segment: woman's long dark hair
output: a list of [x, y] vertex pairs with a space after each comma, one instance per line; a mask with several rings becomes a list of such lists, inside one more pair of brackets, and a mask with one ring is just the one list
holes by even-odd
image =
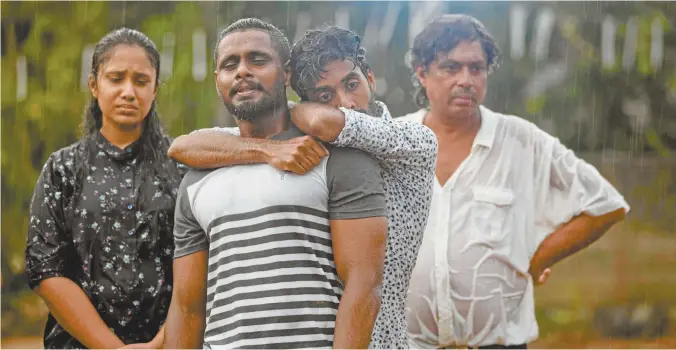
[[[159, 182], [160, 190], [175, 199], [180, 178], [178, 171], [166, 154], [171, 141], [163, 129], [153, 101], [149, 112], [143, 122], [143, 130], [140, 139], [141, 144], [139, 163], [141, 175], [141, 185], [137, 188], [143, 188], [144, 182], [156, 178]], [[109, 33], [96, 44], [92, 58], [91, 75], [96, 81], [101, 67], [110, 57], [114, 48], [120, 45], [138, 46], [144, 49], [150, 62], [156, 71], [156, 89], [159, 85], [160, 55], [154, 43], [144, 34], [133, 29], [123, 28]], [[81, 194], [82, 185], [87, 175], [93, 142], [91, 142], [102, 126], [102, 112], [96, 98], [93, 97], [86, 108], [83, 126], [83, 135], [81, 144], [83, 159], [75, 164], [76, 180], [74, 186], [73, 199], [77, 200]], [[144, 207], [143, 196], [137, 196], [137, 206], [140, 210]]]

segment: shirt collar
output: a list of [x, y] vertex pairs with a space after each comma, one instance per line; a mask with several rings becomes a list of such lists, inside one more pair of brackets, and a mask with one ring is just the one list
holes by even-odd
[[96, 144], [98, 149], [103, 152], [109, 157], [117, 161], [121, 161], [130, 160], [136, 157], [139, 153], [142, 147], [142, 142], [141, 138], [135, 141], [123, 149], [121, 149], [111, 143], [98, 130], [94, 136], [94, 140]]
[[474, 141], [474, 144], [484, 146], [490, 149], [493, 145], [497, 128], [498, 119], [493, 112], [484, 106], [480, 106], [481, 124]]
[[[498, 123], [498, 119], [494, 112], [481, 105], [480, 107], [481, 124], [474, 141], [473, 145], [480, 145], [489, 148], [493, 146]], [[429, 110], [423, 108], [416, 112], [414, 112], [413, 120], [423, 124], [425, 117]]]
[[375, 105], [374, 116], [376, 117], [380, 117], [384, 119], [392, 119], [391, 115], [385, 103], [384, 103], [380, 101], [375, 101]]
[[277, 134], [270, 136], [269, 139], [274, 140], [288, 140], [292, 138], [303, 136], [306, 135], [292, 123], [289, 123], [289, 128]]

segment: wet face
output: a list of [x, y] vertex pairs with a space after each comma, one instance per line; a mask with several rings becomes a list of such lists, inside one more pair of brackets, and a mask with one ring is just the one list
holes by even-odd
[[455, 117], [470, 116], [475, 114], [485, 98], [488, 72], [488, 68], [486, 55], [479, 41], [462, 41], [451, 52], [438, 54], [436, 60], [425, 69], [421, 67], [416, 67], [416, 73], [422, 85], [426, 90], [431, 109], [444, 111], [450, 116]]
[[329, 105], [335, 107], [342, 107], [360, 111], [361, 112], [373, 115], [375, 100], [375, 79], [371, 71], [365, 76], [360, 68], [352, 61], [347, 59], [332, 61], [325, 65], [320, 79], [316, 84], [314, 88], [308, 91], [308, 97], [311, 101]]
[[240, 120], [254, 120], [258, 117], [267, 114], [277, 107], [285, 107], [285, 87], [288, 86], [289, 76], [283, 68], [283, 63], [275, 50], [271, 39], [267, 32], [257, 30], [248, 30], [229, 34], [219, 42], [217, 61], [217, 68], [215, 72], [216, 87], [228, 111]]
[[102, 113], [102, 123], [104, 127], [113, 124], [117, 129], [126, 130], [133, 130], [141, 126], [149, 112], [156, 95], [156, 70], [149, 59], [145, 50], [139, 46], [117, 45], [109, 52], [109, 58], [101, 64], [97, 77], [90, 77], [89, 86], [92, 94], [97, 100]]

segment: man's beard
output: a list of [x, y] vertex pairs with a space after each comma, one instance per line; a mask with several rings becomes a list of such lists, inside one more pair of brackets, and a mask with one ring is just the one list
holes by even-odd
[[286, 108], [285, 99], [285, 87], [284, 80], [280, 78], [274, 88], [275, 92], [274, 96], [261, 88], [259, 91], [261, 91], [262, 95], [257, 101], [253, 100], [244, 101], [236, 105], [233, 103], [227, 104], [221, 93], [221, 95], [224, 105], [230, 114], [236, 119], [240, 121], [246, 121], [251, 122], [263, 116], [266, 116], [269, 112], [278, 108]]

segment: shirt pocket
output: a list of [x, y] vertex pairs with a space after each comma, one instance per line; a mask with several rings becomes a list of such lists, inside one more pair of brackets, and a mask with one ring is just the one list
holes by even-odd
[[472, 197], [471, 219], [473, 234], [477, 238], [495, 248], [503, 246], [510, 231], [508, 223], [509, 215], [515, 199], [513, 192], [510, 189], [499, 187], [476, 186], [472, 188], [473, 199]]

